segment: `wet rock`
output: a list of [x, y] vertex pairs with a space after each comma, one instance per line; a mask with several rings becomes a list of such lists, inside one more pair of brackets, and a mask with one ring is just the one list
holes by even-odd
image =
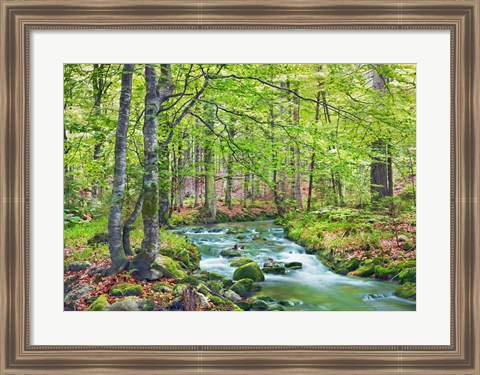
[[241, 257], [234, 260], [230, 263], [230, 266], [235, 267], [239, 267], [252, 262], [256, 262], [253, 259], [245, 257]]
[[282, 306], [277, 304], [275, 305], [269, 306], [267, 310], [270, 311], [283, 311], [286, 309]]
[[252, 279], [246, 278], [245, 278], [238, 281], [231, 286], [230, 290], [241, 296], [247, 296], [252, 289], [253, 283]]
[[250, 310], [255, 311], [264, 311], [268, 309], [269, 307], [268, 303], [262, 300], [257, 300], [251, 304], [250, 309]]
[[302, 269], [303, 265], [301, 262], [289, 262], [285, 263], [285, 268], [293, 270], [296, 269]]
[[238, 250], [229, 249], [225, 249], [220, 252], [220, 256], [227, 257], [239, 257], [243, 254]]
[[263, 273], [259, 266], [254, 262], [252, 262], [239, 267], [234, 272], [233, 279], [235, 280], [239, 280], [247, 278], [252, 280], [256, 282], [265, 280], [264, 274]]

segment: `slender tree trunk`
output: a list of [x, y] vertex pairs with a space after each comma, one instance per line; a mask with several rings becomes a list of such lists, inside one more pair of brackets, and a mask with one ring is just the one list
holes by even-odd
[[144, 200], [142, 210], [144, 232], [144, 236], [139, 254], [133, 259], [133, 266], [137, 271], [138, 278], [147, 279], [157, 279], [162, 276], [159, 272], [151, 269], [151, 264], [155, 259], [160, 247], [159, 220], [158, 215], [159, 211], [158, 164], [159, 161], [157, 131], [158, 125], [157, 115], [162, 111], [162, 104], [174, 90], [171, 81], [170, 65], [161, 65], [161, 76], [157, 86], [156, 81], [156, 75], [154, 66], [146, 63], [145, 68], [146, 85], [145, 108], [145, 118], [143, 130], [144, 142], [144, 163], [145, 163], [143, 184], [144, 194]]
[[205, 203], [203, 209], [206, 214], [208, 222], [215, 222], [217, 209], [216, 204], [215, 177], [214, 155], [213, 152], [213, 135], [209, 130], [207, 136], [207, 141], [204, 148], [205, 179]]
[[[101, 112], [101, 107], [102, 97], [105, 86], [105, 81], [101, 74], [103, 69], [103, 65], [93, 64], [93, 88], [95, 93], [94, 104], [94, 108], [93, 113], [97, 122], [100, 116]], [[95, 180], [94, 184], [92, 187], [91, 200], [94, 205], [98, 203], [98, 180]], [[100, 156], [101, 147], [103, 142], [100, 139], [94, 146], [93, 160], [98, 160]]]
[[[310, 162], [309, 179], [308, 191], [307, 206], [307, 211], [310, 211], [311, 207], [312, 194], [313, 190], [313, 179], [315, 164], [315, 159], [316, 155], [315, 150], [316, 145], [314, 142], [314, 148], [311, 154]], [[321, 95], [320, 91], [318, 91], [316, 96], [316, 100], [317, 100], [316, 104], [315, 119], [317, 126], [320, 118], [320, 95]]]
[[130, 112], [130, 107], [132, 84], [132, 77], [134, 66], [133, 64], [125, 64], [123, 68], [122, 77], [122, 84], [120, 100], [120, 105], [116, 136], [115, 149], [115, 161], [113, 185], [110, 211], [108, 221], [108, 242], [111, 261], [112, 265], [110, 271], [113, 273], [122, 271], [130, 265], [122, 247], [121, 218], [124, 194], [126, 174], [126, 141]]
[[390, 146], [388, 146], [387, 153], [387, 164], [388, 184], [388, 191], [387, 195], [389, 196], [393, 196], [393, 192], [394, 188], [393, 183], [394, 179], [393, 178], [393, 162], [391, 153], [390, 148]]
[[[373, 153], [371, 165], [371, 171], [370, 186], [371, 196], [373, 200], [377, 200], [388, 195], [388, 184], [387, 151], [387, 146], [383, 138], [378, 138], [372, 145], [372, 153]], [[373, 89], [381, 91], [383, 95], [386, 89], [385, 82], [385, 77], [378, 73], [377, 69], [373, 69]]]
[[123, 227], [123, 245], [124, 251], [126, 255], [134, 255], [131, 249], [130, 238], [130, 233], [133, 225], [138, 218], [142, 210], [143, 200], [143, 191], [141, 191], [139, 196], [137, 200], [133, 211], [126, 221]]
[[159, 224], [161, 227], [169, 225], [168, 224], [170, 209], [170, 202], [169, 195], [171, 188], [171, 183], [169, 175], [170, 162], [169, 159], [169, 150], [167, 146], [159, 150], [159, 182], [160, 180], [159, 189]]
[[200, 147], [197, 143], [195, 146], [195, 167], [194, 188], [194, 207], [198, 207], [199, 206], [200, 184], [200, 178], [201, 166], [199, 165], [200, 161]]
[[227, 208], [231, 210], [232, 208], [232, 195], [233, 183], [232, 185], [233, 179], [232, 165], [233, 163], [233, 156], [229, 153], [227, 157], [226, 174], [227, 172], [226, 180], [225, 201]]
[[388, 178], [386, 154], [386, 146], [383, 139], [377, 139], [372, 145], [372, 149], [373, 153], [371, 167], [371, 174], [370, 179], [372, 200], [377, 200], [388, 195]]

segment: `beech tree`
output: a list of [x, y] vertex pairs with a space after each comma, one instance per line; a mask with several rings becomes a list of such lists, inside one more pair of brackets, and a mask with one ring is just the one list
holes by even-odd
[[127, 134], [130, 115], [130, 106], [132, 86], [132, 77], [134, 66], [133, 64], [125, 64], [122, 71], [122, 84], [120, 100], [120, 104], [115, 142], [115, 159], [111, 201], [108, 222], [108, 240], [111, 262], [111, 272], [119, 272], [128, 267], [129, 262], [125, 255], [122, 245], [121, 221], [125, 186], [126, 168], [126, 156]]

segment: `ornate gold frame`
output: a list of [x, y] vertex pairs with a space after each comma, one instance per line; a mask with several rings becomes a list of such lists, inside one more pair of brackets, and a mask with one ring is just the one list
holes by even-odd
[[[356, 0], [303, 0], [296, 2], [285, 0], [204, 0], [184, 2], [169, 0], [81, 0], [0, 0], [1, 29], [0, 76], [0, 366], [1, 374], [52, 373], [111, 373], [222, 374], [226, 372], [233, 374], [393, 374], [480, 374], [480, 302], [479, 191], [479, 152], [480, 138], [479, 119], [480, 97], [479, 92], [480, 0]], [[36, 29], [81, 29], [85, 28], [138, 29], [158, 28], [163, 29], [278, 29], [293, 28], [332, 29], [447, 29], [451, 31], [452, 61], [452, 105], [451, 164], [452, 177], [451, 222], [452, 237], [451, 275], [452, 297], [451, 346], [350, 346], [294, 347], [278, 346], [215, 347], [203, 346], [177, 347], [125, 346], [102, 347], [70, 346], [32, 346], [29, 342], [29, 129], [28, 90], [29, 32]]]

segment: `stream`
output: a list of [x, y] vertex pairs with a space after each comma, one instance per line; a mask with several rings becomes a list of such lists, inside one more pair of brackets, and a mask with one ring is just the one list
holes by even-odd
[[185, 235], [198, 246], [201, 254], [201, 269], [223, 275], [232, 278], [235, 268], [229, 265], [234, 258], [225, 258], [220, 256], [220, 252], [237, 244], [243, 245], [242, 256], [253, 258], [261, 267], [266, 262], [301, 262], [303, 267], [297, 270], [288, 270], [285, 275], [265, 274], [265, 281], [260, 283], [263, 289], [256, 295], [269, 296], [276, 300], [290, 301], [285, 310], [317, 311], [321, 310], [368, 311], [416, 311], [416, 303], [395, 296], [393, 292], [398, 287], [398, 283], [373, 279], [339, 275], [332, 272], [314, 255], [307, 255], [304, 248], [286, 238], [283, 228], [270, 221], [261, 222], [231, 223], [203, 226], [181, 227], [173, 230], [178, 233]]

